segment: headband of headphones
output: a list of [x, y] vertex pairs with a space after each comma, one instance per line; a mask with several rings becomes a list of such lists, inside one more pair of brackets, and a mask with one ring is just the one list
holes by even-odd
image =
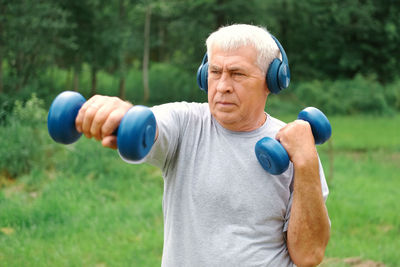
[[[268, 67], [268, 71], [266, 75], [266, 80], [268, 88], [272, 93], [277, 94], [282, 90], [288, 87], [290, 82], [290, 71], [289, 66], [288, 59], [284, 50], [282, 46], [276, 38], [272, 35], [271, 35], [278, 47], [282, 56], [282, 60], [275, 58]], [[197, 82], [201, 90], [208, 92], [208, 56], [206, 52], [200, 65], [197, 72]]]

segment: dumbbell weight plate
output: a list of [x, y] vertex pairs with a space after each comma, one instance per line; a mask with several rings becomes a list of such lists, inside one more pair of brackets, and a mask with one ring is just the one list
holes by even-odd
[[76, 129], [75, 124], [75, 120], [80, 108], [86, 100], [82, 95], [76, 92], [70, 91], [65, 91], [57, 96], [51, 105], [48, 115], [47, 125], [48, 127], [48, 131], [53, 140], [60, 143], [65, 144], [70, 144], [74, 142], [80, 138], [81, 134]]
[[117, 142], [118, 149], [121, 155], [126, 159], [136, 161], [140, 160], [146, 156], [150, 150], [154, 142], [156, 131], [156, 121], [153, 112], [148, 108], [144, 106], [136, 105], [129, 110], [122, 119], [118, 129]]
[[298, 119], [306, 121], [310, 123], [315, 142], [316, 145], [322, 144], [330, 138], [332, 131], [330, 123], [328, 119], [321, 111], [316, 108], [312, 107], [308, 107], [304, 109], [298, 114]]
[[287, 170], [289, 163], [289, 157], [286, 151], [280, 143], [275, 139], [268, 137], [264, 137], [257, 142], [255, 148], [255, 152], [258, 160], [262, 167], [268, 172], [274, 175], [280, 174]]

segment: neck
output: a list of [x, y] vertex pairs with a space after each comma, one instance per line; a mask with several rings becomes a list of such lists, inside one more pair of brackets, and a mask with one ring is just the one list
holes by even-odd
[[267, 116], [265, 112], [263, 112], [257, 119], [253, 120], [248, 120], [247, 122], [239, 124], [239, 126], [237, 123], [229, 124], [224, 123], [215, 118], [221, 126], [228, 130], [236, 132], [248, 132], [253, 131], [261, 127], [265, 122], [267, 118]]

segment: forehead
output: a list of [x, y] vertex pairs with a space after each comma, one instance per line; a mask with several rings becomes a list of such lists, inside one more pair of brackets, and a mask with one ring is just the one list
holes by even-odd
[[213, 46], [209, 54], [209, 66], [217, 66], [221, 67], [226, 66], [236, 65], [239, 67], [257, 67], [256, 62], [257, 58], [257, 54], [256, 50], [253, 46], [247, 45], [249, 46], [245, 46], [233, 49], [225, 50], [217, 46]]

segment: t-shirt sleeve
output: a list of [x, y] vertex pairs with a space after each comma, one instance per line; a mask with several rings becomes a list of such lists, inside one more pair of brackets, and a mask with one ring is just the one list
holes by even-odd
[[[328, 186], [326, 181], [325, 176], [323, 169], [323, 167], [320, 160], [319, 161], [319, 172], [321, 184], [322, 193], [324, 201], [326, 202], [329, 192]], [[284, 227], [283, 228], [283, 232], [287, 232], [290, 218], [292, 204], [293, 194], [293, 181], [292, 181], [290, 198], [289, 200], [288, 207], [286, 211]]]
[[120, 155], [123, 160], [129, 163], [138, 164], [145, 162], [160, 168], [160, 169], [165, 170], [176, 152], [182, 132], [183, 126], [185, 123], [186, 118], [185, 114], [189, 111], [189, 104], [184, 102], [180, 103], [170, 103], [152, 107], [151, 109], [155, 116], [158, 132], [158, 136], [148, 154], [145, 158], [139, 161], [133, 161], [125, 159], [120, 153]]

